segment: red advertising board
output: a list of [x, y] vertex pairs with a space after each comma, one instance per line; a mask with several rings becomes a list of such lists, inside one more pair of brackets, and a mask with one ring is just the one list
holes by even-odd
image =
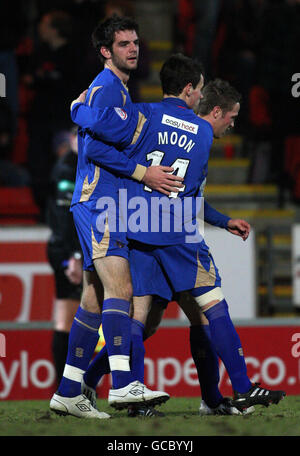
[[[0, 400], [29, 399], [49, 399], [55, 390], [55, 373], [51, 355], [51, 338], [52, 332], [48, 330], [1, 330], [2, 347], [0, 361]], [[300, 328], [295, 326], [274, 326], [270, 327], [237, 327], [243, 345], [250, 379], [254, 382], [261, 382], [265, 387], [285, 390], [287, 394], [294, 395], [300, 394]], [[145, 383], [151, 388], [165, 390], [173, 397], [197, 397], [201, 395], [197, 378], [196, 370], [190, 355], [189, 346], [189, 331], [187, 327], [167, 328], [162, 327], [146, 344]], [[232, 393], [228, 377], [222, 364], [220, 364], [220, 390], [225, 395], [231, 395]], [[98, 388], [99, 397], [106, 397], [110, 386], [110, 376], [106, 376], [102, 384]]]
[[[50, 233], [48, 229], [42, 228], [37, 229], [19, 228], [17, 229], [1, 229], [0, 236], [0, 294], [1, 298], [0, 313], [0, 321], [5, 321], [21, 323], [44, 321], [53, 321], [55, 294], [53, 272], [49, 264], [46, 251], [47, 241]], [[176, 306], [169, 306], [163, 318], [180, 318], [181, 314], [180, 309]]]

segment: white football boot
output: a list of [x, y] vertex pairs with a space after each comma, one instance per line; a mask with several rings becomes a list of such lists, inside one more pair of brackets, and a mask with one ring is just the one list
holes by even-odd
[[247, 415], [253, 413], [256, 409], [252, 406], [246, 409], [242, 412], [232, 405], [230, 398], [224, 398], [222, 402], [216, 407], [212, 408], [207, 405], [204, 400], [201, 401], [199, 411], [199, 416], [218, 415]]
[[82, 394], [86, 396], [89, 400], [94, 408], [97, 409], [97, 397], [96, 390], [85, 383], [83, 379], [82, 378], [81, 386], [81, 390]]
[[138, 381], [135, 381], [122, 388], [118, 389], [110, 389], [109, 393], [108, 402], [111, 406], [117, 409], [121, 409], [126, 408], [130, 405], [135, 403], [142, 402], [152, 406], [159, 405], [167, 401], [170, 397], [167, 393], [160, 391], [153, 391], [147, 388], [145, 385]]
[[110, 415], [104, 412], [99, 411], [93, 407], [90, 401], [86, 396], [82, 394], [75, 397], [64, 397], [57, 394], [54, 394], [50, 402], [50, 409], [56, 413], [60, 415], [70, 415], [81, 418], [88, 419], [92, 418], [99, 419], [106, 419], [110, 418]]

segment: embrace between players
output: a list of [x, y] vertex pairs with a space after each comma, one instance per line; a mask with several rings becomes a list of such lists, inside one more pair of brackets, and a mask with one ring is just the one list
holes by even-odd
[[[129, 416], [163, 416], [155, 407], [170, 399], [165, 391], [152, 391], [144, 385], [144, 340], [156, 331], [167, 303], [183, 292], [188, 292], [193, 299], [179, 302], [190, 322], [190, 348], [197, 371], [202, 395], [200, 414], [241, 414], [252, 413], [256, 404], [267, 405], [278, 402], [286, 394], [282, 391], [270, 391], [250, 382], [239, 337], [232, 323], [225, 298], [222, 292], [219, 272], [197, 225], [198, 210], [202, 209], [204, 221], [247, 240], [251, 226], [244, 220], [230, 218], [211, 207], [203, 198], [208, 168], [209, 154], [213, 138], [222, 136], [234, 123], [240, 109], [240, 94], [224, 80], [214, 80], [204, 86], [204, 71], [197, 61], [179, 54], [173, 55], [164, 63], [160, 72], [163, 98], [159, 103], [132, 103], [126, 85], [131, 71], [137, 67], [139, 48], [137, 24], [131, 18], [112, 16], [100, 24], [93, 33], [93, 42], [105, 68], [71, 106], [71, 118], [78, 126], [78, 160], [76, 181], [71, 209], [83, 254], [83, 294], [70, 332], [67, 358], [62, 380], [50, 403], [50, 408], [57, 413], [73, 415], [84, 418], [110, 418], [108, 414], [97, 410], [95, 389], [102, 375], [112, 372], [112, 385], [108, 399], [109, 404], [117, 409], [127, 408]], [[224, 398], [219, 391], [219, 358], [223, 361], [233, 386], [233, 399]], [[92, 360], [98, 340], [98, 331], [101, 323], [106, 345]]]

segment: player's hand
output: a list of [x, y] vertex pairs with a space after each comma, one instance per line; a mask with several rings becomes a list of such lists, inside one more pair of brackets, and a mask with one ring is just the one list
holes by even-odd
[[78, 98], [72, 101], [71, 106], [71, 111], [73, 106], [73, 105], [77, 103], [84, 103], [86, 98], [87, 92], [88, 90], [87, 89], [81, 93]]
[[244, 220], [240, 219], [230, 219], [228, 222], [227, 229], [229, 232], [240, 237], [245, 241], [248, 237], [251, 229], [250, 224]]
[[168, 196], [173, 192], [177, 193], [180, 189], [184, 187], [183, 183], [183, 178], [179, 177], [175, 175], [171, 174], [174, 170], [172, 167], [163, 166], [159, 165], [160, 166], [151, 166], [147, 168], [146, 172], [142, 181], [144, 183], [153, 190], [155, 190]]
[[65, 273], [68, 278], [70, 282], [76, 285], [79, 285], [82, 281], [83, 276], [82, 263], [80, 259], [76, 259], [73, 257], [69, 259], [67, 270], [66, 268]]

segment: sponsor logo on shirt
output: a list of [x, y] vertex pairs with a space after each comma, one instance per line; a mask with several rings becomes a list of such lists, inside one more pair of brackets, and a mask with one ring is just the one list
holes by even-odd
[[167, 125], [195, 134], [199, 133], [198, 132], [198, 125], [190, 122], [185, 121], [181, 119], [177, 118], [164, 114], [162, 119], [162, 123], [166, 125]]
[[122, 120], [126, 120], [127, 118], [127, 113], [122, 109], [118, 107], [113, 108], [115, 109], [116, 113], [120, 116]]

